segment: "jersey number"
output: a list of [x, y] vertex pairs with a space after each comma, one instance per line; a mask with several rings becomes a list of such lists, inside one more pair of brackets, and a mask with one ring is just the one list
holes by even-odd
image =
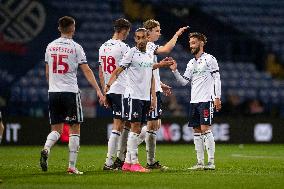
[[104, 72], [107, 72], [111, 74], [116, 68], [115, 62], [115, 58], [111, 56], [105, 57], [107, 56], [101, 56], [101, 58], [103, 61], [103, 68]]
[[[64, 74], [68, 72], [69, 66], [65, 61], [64, 63], [64, 59], [68, 59], [68, 55], [63, 55], [51, 54], [51, 56], [53, 59], [53, 73]], [[58, 65], [61, 65], [61, 69], [58, 69]]]

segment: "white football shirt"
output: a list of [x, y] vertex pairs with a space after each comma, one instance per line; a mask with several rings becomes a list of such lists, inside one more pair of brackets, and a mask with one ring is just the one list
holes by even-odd
[[127, 68], [127, 85], [124, 96], [126, 98], [130, 97], [130, 98], [150, 101], [151, 85], [152, 76], [152, 72], [154, 61], [153, 63], [154, 54], [149, 52], [150, 51], [142, 52], [136, 47], [133, 47], [126, 53], [121, 62], [121, 66]]
[[209, 54], [204, 53], [196, 60], [195, 58], [191, 59], [187, 65], [186, 71], [182, 77], [178, 71], [174, 72], [174, 74], [178, 81], [184, 85], [191, 81], [191, 99], [190, 103], [195, 103], [212, 101], [216, 98], [221, 98], [221, 83], [218, 64], [216, 58]]
[[72, 92], [76, 93], [80, 90], [78, 88], [77, 77], [77, 73], [78, 65], [85, 63], [87, 63], [86, 56], [82, 47], [71, 39], [61, 37], [48, 44], [45, 55], [45, 61], [49, 67], [49, 88], [48, 92]]
[[[100, 47], [99, 52], [99, 62], [102, 68], [105, 84], [107, 84], [108, 83], [112, 73], [115, 69], [119, 66], [124, 54], [130, 49], [129, 46], [120, 40], [117, 40], [111, 39], [107, 41]], [[117, 94], [124, 94], [126, 85], [126, 71], [123, 71], [119, 76], [115, 82], [111, 85], [110, 90], [106, 93], [108, 94], [112, 93]]]
[[[159, 70], [158, 68], [154, 70], [153, 69], [153, 73], [155, 80], [155, 84], [156, 88], [155, 88], [156, 90], [154, 91], [158, 92], [162, 92], [161, 84], [159, 83], [161, 83], [160, 78]], [[146, 46], [147, 51], [148, 51], [154, 54], [157, 48], [159, 48], [159, 45], [156, 45], [152, 42], [148, 42], [147, 44], [147, 48]], [[155, 54], [154, 57], [154, 63], [155, 63], [159, 62], [157, 61], [157, 57]]]

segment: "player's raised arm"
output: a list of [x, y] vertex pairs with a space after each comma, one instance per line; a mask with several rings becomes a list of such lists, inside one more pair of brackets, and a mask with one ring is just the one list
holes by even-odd
[[154, 70], [158, 68], [163, 68], [170, 67], [173, 63], [174, 65], [174, 62], [172, 58], [167, 57], [165, 58], [158, 63], [155, 63], [153, 66], [153, 70]]
[[170, 53], [172, 49], [173, 49], [176, 44], [178, 38], [185, 30], [189, 28], [189, 26], [184, 27], [180, 28], [172, 38], [171, 40], [167, 42], [164, 46], [161, 46], [157, 48], [155, 53], [158, 54], [166, 54]]
[[96, 91], [97, 93], [98, 98], [99, 96], [100, 105], [103, 102], [104, 98], [104, 97], [99, 87], [92, 70], [90, 68], [88, 64], [81, 64], [80, 67], [84, 74], [84, 75], [88, 81]]

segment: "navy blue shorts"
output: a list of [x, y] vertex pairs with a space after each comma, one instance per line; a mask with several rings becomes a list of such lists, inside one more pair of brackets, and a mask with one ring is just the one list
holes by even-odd
[[148, 121], [161, 119], [162, 111], [162, 105], [161, 92], [156, 92], [157, 100], [157, 102], [155, 110], [153, 111], [148, 114]]
[[123, 96], [124, 95], [111, 93], [106, 95], [107, 99], [111, 106], [113, 117], [113, 118], [122, 120], [123, 118], [124, 111], [123, 104]]
[[49, 92], [49, 112], [50, 124], [53, 125], [53, 124], [66, 123], [70, 124], [79, 123], [83, 122], [83, 115], [81, 101], [80, 93], [64, 92]]
[[150, 106], [151, 105], [150, 101], [140, 100], [138, 99], [124, 98], [124, 118], [125, 118], [124, 120], [132, 122], [139, 122], [143, 123], [147, 122], [147, 115], [149, 114]]
[[200, 125], [211, 125], [213, 120], [214, 106], [212, 101], [208, 101], [210, 102], [191, 103], [190, 102], [189, 113], [189, 122], [188, 126], [191, 127], [200, 127]]

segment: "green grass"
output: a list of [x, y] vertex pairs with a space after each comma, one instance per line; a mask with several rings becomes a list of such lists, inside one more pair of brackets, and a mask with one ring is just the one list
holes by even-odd
[[[284, 145], [223, 145], [217, 144], [216, 155], [216, 163], [217, 169], [214, 171], [190, 171], [186, 169], [195, 163], [195, 153], [193, 145], [158, 145], [157, 158], [161, 162], [171, 168], [168, 172], [154, 171], [150, 173], [134, 173], [112, 172], [102, 171], [102, 167], [104, 163], [107, 146], [81, 146], [79, 155], [78, 166], [79, 170], [84, 171], [84, 175], [79, 176], [66, 174], [66, 170], [68, 158], [68, 146], [55, 146], [52, 150], [49, 161], [49, 170], [45, 173], [40, 170], [39, 165], [39, 154], [42, 147], [38, 146], [10, 147], [4, 146], [0, 146], [0, 180], [1, 178], [0, 189], [11, 188], [27, 189], [38, 188], [62, 189], [81, 188], [121, 188], [125, 189], [132, 188], [173, 188], [177, 189], [184, 188], [235, 188], [283, 188], [284, 182]], [[145, 146], [140, 146], [139, 158], [141, 163], [145, 165]]]

